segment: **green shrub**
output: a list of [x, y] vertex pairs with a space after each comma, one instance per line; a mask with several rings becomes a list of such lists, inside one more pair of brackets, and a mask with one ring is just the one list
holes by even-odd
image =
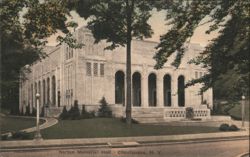
[[25, 116], [30, 116], [30, 105], [27, 105], [26, 108]]
[[14, 107], [13, 106], [10, 110], [10, 115], [19, 115], [19, 109], [18, 109]]
[[229, 131], [229, 125], [225, 123], [224, 123], [220, 125], [219, 130], [222, 131]]
[[7, 134], [5, 135], [1, 135], [1, 140], [8, 140], [8, 135]]
[[45, 110], [44, 106], [42, 106], [40, 116], [43, 117], [45, 116]]
[[19, 116], [23, 116], [24, 115], [23, 106], [19, 112]]
[[236, 125], [232, 125], [229, 127], [229, 131], [238, 131], [239, 129]]
[[187, 107], [186, 110], [186, 118], [189, 119], [193, 119], [194, 117], [194, 111], [192, 107]]
[[80, 111], [78, 106], [78, 102], [76, 99], [74, 102], [74, 106], [72, 107], [71, 108], [68, 112], [68, 118], [74, 120], [80, 119], [81, 117]]
[[63, 109], [62, 113], [60, 114], [59, 118], [63, 120], [68, 119], [69, 114], [68, 113], [67, 108], [66, 110], [66, 106], [64, 106]]
[[98, 112], [98, 116], [101, 117], [112, 117], [112, 112], [108, 105], [108, 104], [105, 99], [105, 97], [103, 97], [100, 101], [101, 104], [99, 109]]
[[16, 131], [18, 132], [13, 132], [12, 134], [12, 138], [15, 139], [31, 139], [31, 137], [29, 133], [21, 131]]
[[83, 119], [94, 118], [95, 116], [95, 112], [94, 111], [88, 112], [86, 111], [85, 106], [85, 105], [82, 106], [81, 119]]
[[37, 113], [35, 112], [37, 112], [36, 108], [33, 107], [32, 110], [31, 116], [34, 116], [35, 117]]

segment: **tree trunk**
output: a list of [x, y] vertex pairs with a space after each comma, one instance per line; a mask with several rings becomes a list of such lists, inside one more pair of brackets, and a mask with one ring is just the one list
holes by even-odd
[[131, 117], [132, 107], [131, 90], [131, 55], [131, 49], [132, 31], [132, 14], [134, 5], [134, 1], [132, 0], [132, 4], [130, 6], [128, 0], [126, 1], [127, 9], [127, 41], [126, 46], [127, 44], [126, 53], [126, 83], [127, 87], [126, 96], [126, 123], [130, 125], [132, 121], [132, 115]]

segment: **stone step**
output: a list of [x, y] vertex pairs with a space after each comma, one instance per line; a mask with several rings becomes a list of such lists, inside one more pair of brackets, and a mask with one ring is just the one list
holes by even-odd
[[163, 118], [163, 115], [161, 114], [137, 114], [139, 115], [132, 114], [133, 117], [140, 118]]
[[164, 118], [138, 118], [134, 117], [134, 119], [140, 123], [158, 123], [165, 122]]

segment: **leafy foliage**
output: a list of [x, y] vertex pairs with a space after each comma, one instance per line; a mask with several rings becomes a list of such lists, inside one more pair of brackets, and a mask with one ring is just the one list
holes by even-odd
[[81, 118], [80, 109], [79, 111], [78, 102], [76, 99], [74, 102], [74, 104], [68, 112], [68, 118], [73, 119], [71, 120], [76, 120]]
[[64, 106], [62, 112], [59, 116], [60, 119], [64, 120], [68, 118], [68, 112], [66, 108], [66, 106]]
[[192, 107], [187, 107], [186, 110], [186, 118], [191, 119], [195, 118], [194, 117], [194, 111]]
[[98, 111], [98, 116], [101, 117], [112, 117], [112, 112], [108, 105], [108, 102], [107, 104], [106, 100], [104, 96], [100, 101], [101, 105]]
[[233, 125], [229, 126], [228, 124], [224, 123], [220, 125], [219, 130], [222, 131], [237, 131], [240, 129], [235, 125]]
[[[44, 1], [36, 0], [2, 0], [0, 3], [0, 17], [1, 21], [0, 25], [1, 43], [1, 81], [0, 83], [2, 91], [1, 96], [1, 106], [18, 109], [18, 101], [19, 85], [20, 77], [25, 80], [25, 71], [21, 68], [28, 64], [30, 64], [37, 60], [46, 56], [42, 49], [47, 42], [47, 38], [54, 34], [59, 30], [65, 33], [69, 33], [68, 28], [76, 26], [72, 22], [66, 23], [67, 17], [71, 15], [68, 6], [69, 1], [59, 0], [42, 0]], [[66, 42], [67, 44], [75, 41], [71, 35], [66, 36], [64, 41], [62, 36], [60, 42]], [[73, 48], [82, 46], [81, 44], [73, 43], [70, 44]]]
[[95, 111], [87, 112], [85, 108], [85, 105], [82, 106], [81, 119], [83, 119], [94, 118], [95, 116]]
[[27, 105], [26, 108], [25, 116], [30, 116], [30, 105]]
[[27, 139], [25, 140], [30, 139], [33, 138], [30, 136], [32, 135], [24, 131], [18, 131], [16, 132], [12, 132], [12, 134], [11, 138], [16, 140], [20, 139], [18, 140], [22, 140]]
[[[185, 46], [193, 35], [194, 30], [203, 24], [210, 23], [210, 28], [205, 32], [208, 33], [219, 29], [219, 36], [210, 42], [210, 44], [206, 47], [204, 52], [198, 57], [190, 61], [190, 63], [198, 64], [209, 69], [209, 73], [201, 78], [193, 80], [186, 85], [189, 86], [199, 83], [204, 83], [204, 87], [202, 91], [206, 90], [210, 87], [215, 87], [217, 80], [222, 81], [221, 77], [228, 76], [232, 73], [238, 76], [236, 81], [231, 80], [231, 84], [234, 88], [232, 91], [237, 98], [244, 93], [248, 95], [249, 91], [248, 84], [249, 86], [249, 31], [250, 33], [249, 24], [250, 19], [249, 10], [250, 2], [248, 1], [231, 0], [227, 1], [222, 0], [212, 1], [207, 1], [199, 0], [191, 1], [187, 0], [183, 1], [172, 1], [168, 3], [164, 0], [159, 2], [158, 8], [163, 9], [167, 9], [167, 15], [168, 25], [172, 26], [171, 30], [162, 36], [160, 44], [157, 46], [158, 50], [154, 58], [156, 59], [157, 63], [155, 67], [158, 69], [162, 67], [167, 60], [169, 56], [176, 52], [177, 56], [175, 60], [172, 64], [177, 67], [180, 65], [181, 59], [184, 53]], [[207, 19], [207, 21], [203, 23], [200, 22], [205, 19]]]
[[224, 123], [220, 125], [219, 130], [222, 131], [228, 131], [229, 129], [229, 125], [225, 123]]

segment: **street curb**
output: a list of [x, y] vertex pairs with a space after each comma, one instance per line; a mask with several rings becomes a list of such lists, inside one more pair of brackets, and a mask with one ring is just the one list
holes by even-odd
[[147, 136], [127, 137], [123, 137], [101, 138], [92, 138], [70, 139], [60, 139], [38, 140], [34, 140], [12, 141], [0, 141], [0, 143], [1, 149], [14, 148], [36, 147], [43, 147], [60, 146], [81, 145], [95, 145], [107, 143], [113, 143], [132, 142], [136, 142], [140, 143], [147, 142], [174, 142], [178, 141], [181, 142], [189, 140], [194, 140], [215, 139], [221, 139], [240, 138], [244, 137], [245, 138], [249, 138], [249, 132], [247, 131], [239, 131], [235, 132], [226, 132], [212, 133], [194, 134], [176, 135], [154, 136]]

